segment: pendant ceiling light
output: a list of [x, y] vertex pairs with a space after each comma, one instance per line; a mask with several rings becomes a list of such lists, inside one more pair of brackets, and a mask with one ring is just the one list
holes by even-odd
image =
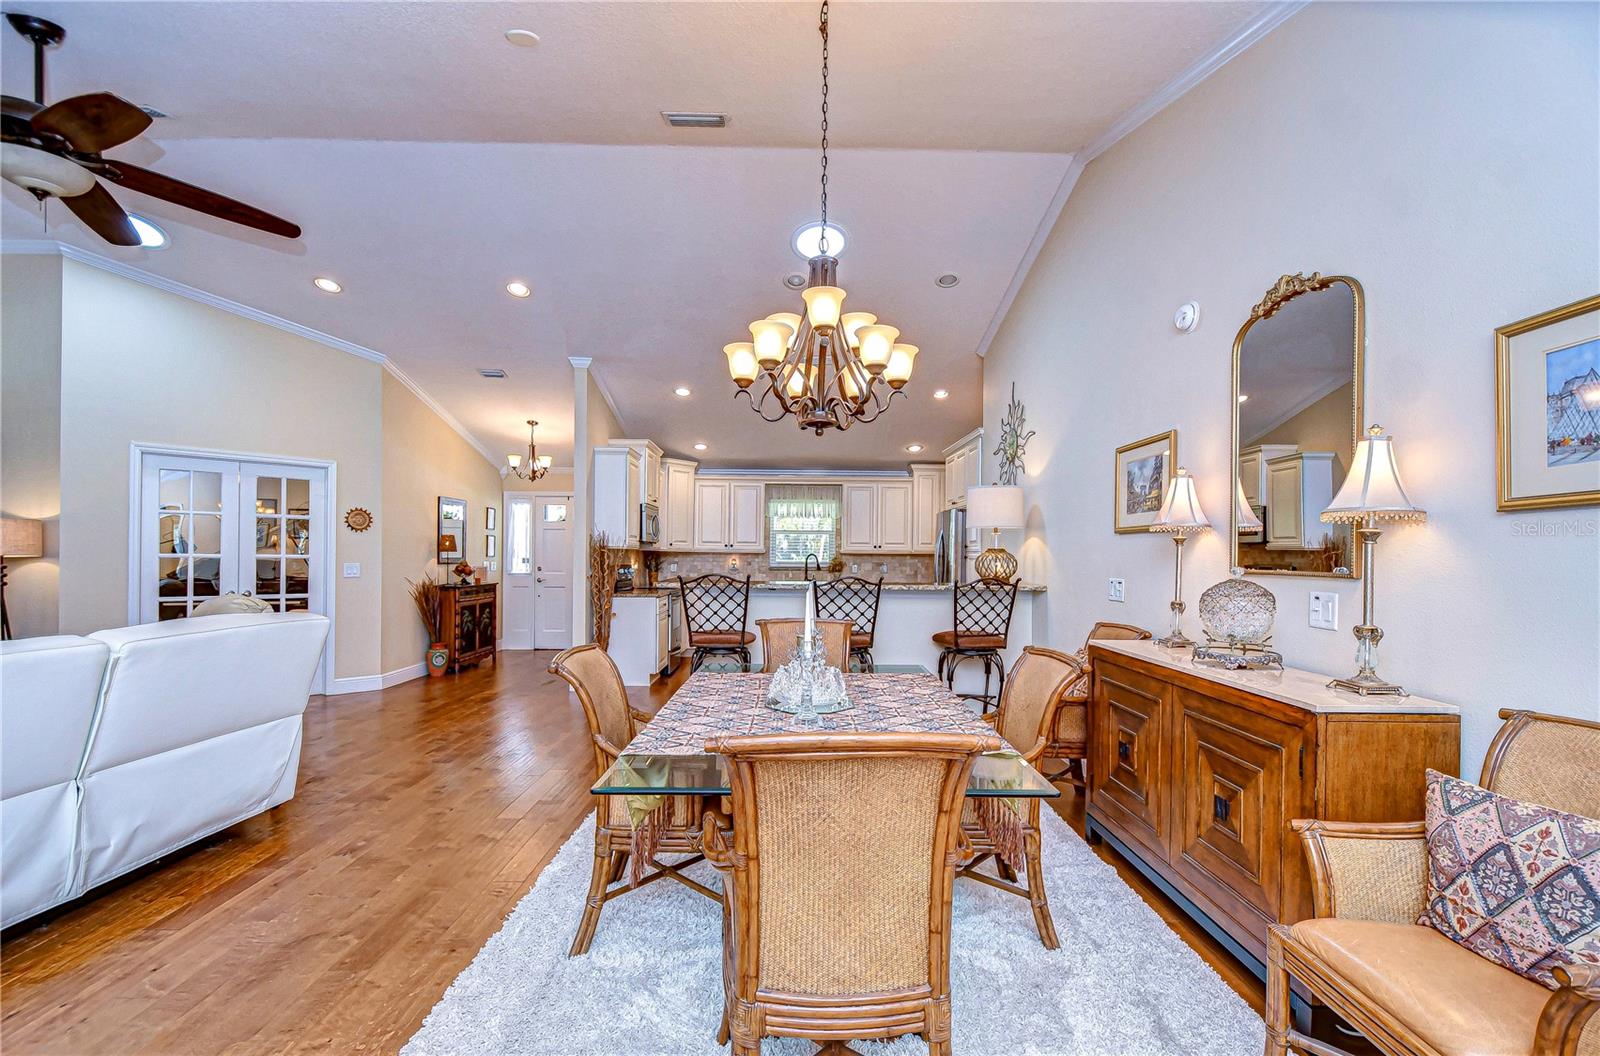
[[780, 311], [749, 324], [751, 340], [731, 343], [723, 347], [731, 377], [764, 420], [774, 423], [792, 415], [801, 429], [812, 429], [819, 436], [829, 429], [845, 430], [855, 423], [875, 420], [910, 380], [918, 346], [899, 342], [900, 331], [869, 312], [843, 311], [847, 292], [837, 285], [838, 258], [829, 254], [828, 177], [829, 3], [821, 4], [819, 29], [822, 40], [821, 142], [821, 232], [817, 255], [810, 259], [808, 280], [802, 292], [805, 312]]
[[550, 469], [553, 461], [552, 456], [537, 454], [534, 438], [534, 431], [538, 423], [534, 420], [529, 420], [530, 434], [526, 464], [524, 469], [524, 458], [521, 454], [513, 453], [506, 456], [509, 472], [520, 479], [531, 481], [537, 481], [543, 478]]

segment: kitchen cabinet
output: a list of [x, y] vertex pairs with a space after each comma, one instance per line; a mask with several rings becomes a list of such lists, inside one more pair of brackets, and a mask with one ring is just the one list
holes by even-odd
[[1239, 482], [1246, 501], [1250, 506], [1262, 506], [1266, 504], [1267, 486], [1267, 463], [1272, 459], [1296, 453], [1299, 447], [1294, 444], [1263, 444], [1245, 448], [1240, 451], [1238, 464]]
[[740, 553], [759, 553], [764, 549], [765, 535], [764, 484], [759, 482], [695, 479], [694, 484], [694, 551], [724, 551]]
[[1324, 538], [1332, 534], [1334, 528], [1321, 522], [1320, 514], [1331, 503], [1334, 492], [1333, 476], [1335, 456], [1333, 452], [1300, 452], [1272, 459], [1266, 463], [1266, 492], [1265, 544], [1268, 550], [1310, 550], [1322, 548]]
[[909, 553], [913, 551], [913, 483], [909, 479], [878, 482], [851, 483], [843, 485], [841, 551], [848, 553]]
[[611, 631], [607, 652], [616, 666], [624, 686], [647, 686], [670, 668], [670, 600], [668, 594], [641, 594], [621, 593], [613, 598]]
[[946, 449], [945, 476], [945, 506], [965, 508], [967, 489], [984, 483], [982, 468], [983, 432], [980, 428]]
[[593, 531], [605, 534], [613, 547], [630, 549], [639, 547], [641, 505], [644, 499], [643, 459], [638, 449], [626, 446], [607, 446], [594, 449], [594, 476]]
[[643, 484], [640, 501], [657, 507], [661, 506], [663, 451], [657, 444], [647, 439], [619, 439], [613, 438], [608, 441], [609, 446], [628, 446], [639, 452], [641, 463], [641, 479]]
[[912, 551], [919, 553], [933, 553], [936, 549], [940, 515], [945, 507], [945, 468], [941, 463], [911, 466], [913, 511], [912, 520]]
[[662, 462], [663, 482], [660, 506], [661, 537], [656, 549], [686, 551], [695, 547], [695, 477], [696, 463], [679, 459], [663, 458]]

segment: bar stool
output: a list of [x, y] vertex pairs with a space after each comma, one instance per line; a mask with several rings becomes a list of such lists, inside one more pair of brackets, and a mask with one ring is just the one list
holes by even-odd
[[860, 662], [864, 670], [870, 670], [874, 664], [872, 652], [875, 636], [875, 626], [881, 593], [882, 579], [873, 582], [861, 577], [843, 577], [830, 581], [816, 581], [815, 587], [817, 618], [823, 619], [851, 621], [850, 658]]
[[[984, 694], [962, 694], [964, 698], [982, 701], [983, 713], [996, 705], [1004, 690], [1006, 673], [1000, 652], [1006, 645], [1018, 587], [1018, 581], [978, 580], [970, 583], [957, 584], [953, 591], [953, 622], [950, 630], [936, 632], [932, 637], [933, 643], [941, 647], [937, 670], [952, 691], [957, 668], [969, 659], [981, 660], [984, 670]], [[999, 684], [995, 693], [988, 692], [991, 667], [998, 672]]]
[[715, 655], [733, 656], [748, 668], [751, 662], [749, 647], [755, 640], [755, 635], [745, 630], [748, 610], [750, 577], [740, 579], [723, 574], [712, 573], [685, 580], [683, 576], [678, 577], [689, 641], [692, 649], [691, 673], [698, 670], [708, 657]]

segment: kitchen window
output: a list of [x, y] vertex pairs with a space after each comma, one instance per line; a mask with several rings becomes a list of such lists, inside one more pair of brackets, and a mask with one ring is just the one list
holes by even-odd
[[769, 568], [802, 567], [808, 554], [814, 554], [823, 568], [827, 567], [838, 552], [841, 509], [841, 490], [838, 486], [768, 485], [766, 489]]

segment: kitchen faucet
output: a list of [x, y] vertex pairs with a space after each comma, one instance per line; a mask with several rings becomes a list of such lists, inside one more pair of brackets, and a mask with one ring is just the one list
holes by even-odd
[[821, 572], [820, 558], [813, 552], [809, 552], [805, 555], [804, 564], [804, 578], [808, 580], [812, 579], [812, 564], [815, 563], [817, 573]]

